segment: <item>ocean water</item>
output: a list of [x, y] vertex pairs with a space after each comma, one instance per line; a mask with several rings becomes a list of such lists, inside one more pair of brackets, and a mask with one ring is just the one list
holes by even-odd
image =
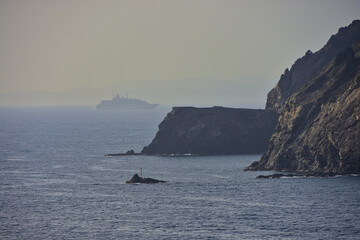
[[[262, 172], [243, 172], [244, 168], [261, 155], [163, 157], [156, 156], [139, 156], [105, 157], [104, 154], [122, 152], [132, 149], [139, 151], [153, 139], [159, 124], [169, 109], [164, 107], [153, 111], [95, 111], [86, 107], [68, 108], [0, 108], [0, 239], [360, 239], [360, 177], [304, 178], [256, 179]], [[143, 176], [166, 180], [164, 184], [146, 185], [129, 185], [123, 184], [143, 168]]]

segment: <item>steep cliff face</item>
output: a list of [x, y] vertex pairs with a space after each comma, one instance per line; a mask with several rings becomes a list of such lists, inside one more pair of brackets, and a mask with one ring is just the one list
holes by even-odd
[[285, 103], [283, 110], [279, 118], [279, 122], [274, 133], [271, 138], [269, 148], [260, 160], [249, 166], [247, 170], [282, 170], [289, 171], [335, 173], [341, 174], [360, 173], [360, 40], [358, 43], [339, 54], [299, 91], [291, 96]]
[[360, 38], [360, 20], [354, 20], [348, 27], [340, 28], [337, 34], [332, 36], [322, 49], [314, 53], [309, 50], [305, 55], [294, 63], [290, 70], [286, 69], [276, 86], [269, 92], [267, 98], [266, 109], [276, 110], [280, 114], [287, 98], [302, 87], [310, 80], [339, 53], [356, 43]]
[[267, 149], [269, 139], [274, 130], [277, 122], [278, 116], [277, 112], [267, 110], [235, 109], [219, 107], [207, 108], [181, 107], [174, 107], [172, 110], [159, 125], [159, 130], [151, 144], [146, 147], [142, 150], [142, 154], [154, 155], [155, 154], [203, 154], [207, 155], [222, 154], [261, 153]]

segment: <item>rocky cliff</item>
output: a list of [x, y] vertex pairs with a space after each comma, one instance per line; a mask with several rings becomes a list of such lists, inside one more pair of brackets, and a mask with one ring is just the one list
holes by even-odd
[[316, 74], [336, 56], [337, 54], [356, 43], [360, 38], [360, 20], [355, 20], [347, 27], [340, 28], [337, 34], [332, 36], [322, 49], [314, 53], [309, 50], [304, 56], [296, 61], [292, 66], [290, 70], [286, 69], [276, 86], [269, 92], [267, 98], [266, 109], [274, 110], [280, 113], [287, 98], [291, 95], [296, 92], [308, 82]]
[[[318, 172], [342, 174], [360, 173], [360, 42], [340, 53], [300, 90], [286, 100], [275, 131], [271, 138], [269, 148], [260, 160], [249, 166], [247, 170], [269, 170], [292, 171], [320, 173]], [[348, 31], [351, 28], [339, 31]]]
[[[359, 148], [357, 144], [359, 138], [358, 109], [357, 81], [358, 67], [358, 44], [350, 49], [351, 46], [360, 40], [360, 20], [355, 20], [348, 27], [340, 28], [337, 34], [333, 35], [323, 48], [315, 53], [309, 51], [294, 63], [290, 70], [286, 70], [273, 90], [269, 92], [265, 110], [237, 109], [231, 109], [219, 107], [207, 108], [178, 107], [173, 109], [159, 126], [159, 130], [151, 144], [142, 150], [141, 154], [200, 154], [204, 155], [258, 153], [266, 152], [259, 162], [254, 163], [247, 169], [252, 170], [275, 170], [336, 172], [341, 173], [356, 171], [359, 157]], [[268, 141], [276, 125], [276, 130], [269, 143]], [[280, 123], [276, 122], [281, 113]]]
[[199, 154], [204, 155], [227, 154], [239, 154], [262, 153], [267, 149], [269, 139], [277, 123], [278, 115], [275, 111], [268, 110], [236, 109], [219, 107], [207, 108], [183, 107], [174, 107], [172, 110], [159, 125], [159, 130], [156, 135], [151, 144], [146, 147], [142, 150], [142, 154], [154, 155], [155, 154]]

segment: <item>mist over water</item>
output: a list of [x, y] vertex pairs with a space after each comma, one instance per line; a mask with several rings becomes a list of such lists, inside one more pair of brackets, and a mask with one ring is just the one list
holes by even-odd
[[58, 0], [48, 1], [39, 0], [23, 1], [1, 0], [0, 5], [0, 106], [96, 105], [101, 99], [111, 98], [112, 94], [128, 92], [132, 97], [140, 97], [152, 103], [175, 105], [218, 105], [242, 107], [263, 108], [267, 94], [279, 79], [282, 73], [309, 50], [315, 52], [323, 46], [332, 34], [360, 17], [360, 4], [356, 1], [314, 1], [274, 0], [270, 2], [255, 0], [229, 1], [207, 0], [205, 5], [203, 1], [184, 0], [180, 1], [161, 1], [133, 0], [113, 1], [89, 0], [65, 1]]
[[[260, 1], [256, 0], [228, 1], [209, 0], [205, 1], [184, 0], [180, 1], [136, 0], [109, 1], [91, 0], [63, 1], [26, 0], [22, 1], [0, 0], [0, 239], [250, 239], [360, 239], [360, 177], [255, 179], [259, 172], [243, 172], [244, 168], [259, 159], [260, 155], [208, 156], [140, 156], [104, 157], [110, 153], [123, 153], [131, 149], [138, 153], [153, 140], [160, 123], [173, 106], [211, 107], [216, 106], [264, 109], [267, 94], [280, 78], [281, 74], [309, 50], [315, 52], [323, 46], [332, 34], [360, 17], [360, 1], [302, 1], [286, 0]], [[109, 100], [116, 94], [138, 98], [153, 104], [161, 104], [156, 109], [144, 111], [94, 111], [93, 107], [103, 100]], [[157, 185], [128, 185], [124, 183], [143, 168], [143, 176], [167, 181]]]
[[[261, 156], [257, 155], [177, 157], [142, 156], [104, 157], [106, 153], [123, 152], [132, 148], [137, 152], [150, 143], [157, 130], [157, 126], [169, 110], [160, 108], [152, 111], [94, 111], [90, 108], [0, 108], [0, 239], [198, 239], [356, 239], [360, 234], [360, 206], [359, 177], [307, 178], [255, 179], [257, 175], [267, 173], [243, 172], [244, 168]], [[150, 177], [168, 181], [164, 184], [148, 185], [127, 185], [123, 183], [142, 168], [144, 177]]]
[[130, 97], [144, 100], [148, 102], [168, 106], [187, 106], [208, 107], [215, 106], [251, 108], [264, 108], [265, 106], [267, 92], [270, 91], [278, 77], [249, 77], [249, 78], [234, 80], [223, 80], [220, 82], [213, 79], [186, 79], [175, 82], [167, 81], [151, 80], [151, 86], [148, 81], [135, 81], [131, 82], [127, 81], [123, 82], [118, 81], [104, 87], [98, 88], [90, 88], [85, 86], [74, 89], [70, 91], [56, 92], [47, 91], [39, 92], [25, 92], [3, 93], [0, 92], [0, 106], [72, 106], [76, 105], [85, 106], [94, 106], [102, 100], [109, 100], [117, 94]]

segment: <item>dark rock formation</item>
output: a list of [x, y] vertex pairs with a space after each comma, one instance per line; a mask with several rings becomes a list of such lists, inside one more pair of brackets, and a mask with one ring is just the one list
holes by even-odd
[[190, 154], [209, 155], [232, 154], [239, 154], [262, 153], [267, 149], [269, 139], [277, 123], [278, 115], [276, 112], [268, 110], [236, 109], [219, 107], [207, 108], [181, 107], [174, 107], [172, 110], [159, 125], [159, 130], [156, 135], [151, 144], [146, 147], [142, 150], [142, 154], [154, 155], [157, 154]]
[[135, 153], [133, 149], [132, 149], [128, 151], [124, 154], [129, 155], [135, 155]]
[[[268, 150], [259, 161], [252, 164], [247, 170], [275, 170], [320, 173], [328, 174], [330, 173], [345, 174], [360, 173], [360, 40], [352, 48], [348, 48], [339, 54], [299, 91], [288, 98], [284, 105], [283, 110], [279, 118], [279, 123], [271, 139]], [[349, 31], [350, 27], [339, 31]], [[332, 38], [329, 42], [336, 41]], [[356, 29], [360, 34], [360, 29]]]
[[148, 184], [163, 183], [167, 181], [158, 180], [150, 178], [143, 178], [141, 177], [137, 174], [136, 174], [128, 181], [126, 181], [126, 184], [130, 184], [139, 183]]
[[107, 154], [104, 156], [127, 156], [136, 155], [140, 155], [140, 153], [134, 153], [136, 152], [132, 149], [130, 150], [129, 150], [125, 153], [121, 153]]
[[285, 177], [292, 177], [303, 176], [305, 175], [295, 174], [273, 174], [269, 175], [260, 175], [255, 178], [262, 179], [271, 179]]
[[299, 90], [310, 80], [339, 53], [356, 43], [360, 38], [360, 20], [354, 20], [348, 27], [340, 28], [337, 34], [332, 36], [330, 39], [322, 49], [314, 53], [309, 50], [305, 55], [294, 63], [290, 70], [286, 69], [276, 86], [269, 92], [267, 98], [266, 109], [276, 110], [280, 114], [287, 98], [291, 95]]
[[[305, 174], [298, 173], [280, 174], [279, 173], [268, 175], [260, 175], [255, 178], [262, 179], [273, 179], [285, 177], [333, 177], [337, 175], [343, 175], [339, 173], [328, 172], [330, 173], [318, 172], [308, 172]], [[350, 173], [349, 176], [351, 176]]]

